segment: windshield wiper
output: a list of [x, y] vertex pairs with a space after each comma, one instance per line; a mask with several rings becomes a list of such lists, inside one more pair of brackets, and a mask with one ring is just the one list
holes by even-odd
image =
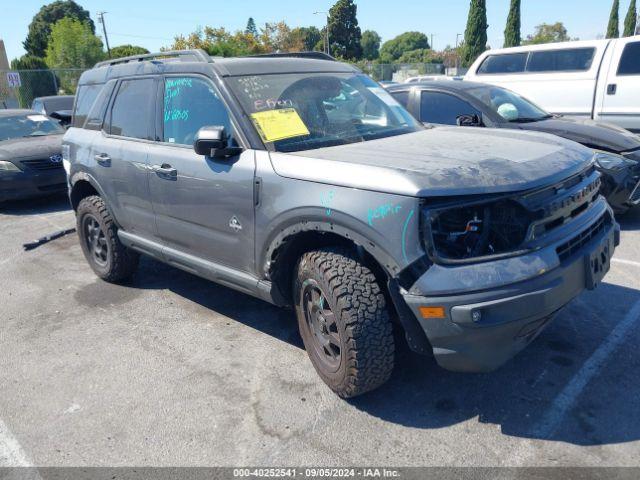
[[553, 117], [553, 116], [549, 114], [539, 117], [523, 117], [515, 119], [508, 121], [511, 123], [531, 123], [540, 121], [548, 119]]

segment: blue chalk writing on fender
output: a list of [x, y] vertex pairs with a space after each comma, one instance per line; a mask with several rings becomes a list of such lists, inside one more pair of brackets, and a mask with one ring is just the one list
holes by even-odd
[[401, 205], [384, 204], [375, 208], [369, 208], [367, 215], [368, 225], [373, 226], [375, 220], [380, 220], [384, 219], [389, 216], [395, 215], [402, 209]]
[[324, 193], [322, 193], [320, 199], [321, 205], [325, 208], [326, 214], [327, 216], [331, 216], [332, 209], [331, 209], [335, 193], [332, 189], [331, 191]]

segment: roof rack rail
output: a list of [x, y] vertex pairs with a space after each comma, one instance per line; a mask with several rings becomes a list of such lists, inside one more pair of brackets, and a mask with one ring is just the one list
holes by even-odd
[[116, 59], [102, 61], [95, 64], [94, 68], [105, 66], [110, 66], [128, 63], [138, 62], [157, 59], [170, 58], [178, 58], [183, 61], [189, 61], [204, 62], [208, 63], [212, 61], [210, 56], [203, 50], [199, 49], [193, 49], [191, 50], [176, 50], [145, 54], [129, 56]]
[[298, 58], [306, 58], [323, 60], [332, 61], [337, 61], [334, 57], [326, 53], [322, 52], [308, 51], [302, 52], [296, 52], [274, 53], [259, 54], [253, 55], [249, 55], [249, 57], [258, 58], [270, 58], [268, 57], [277, 58], [285, 57]]

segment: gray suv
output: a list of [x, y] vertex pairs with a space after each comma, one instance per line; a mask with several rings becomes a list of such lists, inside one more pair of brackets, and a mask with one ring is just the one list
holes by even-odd
[[559, 310], [583, 290], [595, 288], [606, 272], [620, 233], [610, 208], [599, 193], [600, 181], [591, 150], [558, 137], [528, 132], [423, 127], [377, 84], [354, 67], [317, 53], [218, 59], [196, 50], [137, 56], [102, 63], [81, 75], [71, 127], [64, 136], [63, 154], [81, 247], [93, 271], [105, 281], [120, 282], [134, 274], [140, 253], [283, 307], [295, 308], [303, 343], [318, 374], [340, 397], [351, 397], [381, 386], [391, 375], [394, 363], [394, 327], [403, 333], [413, 351], [431, 355], [446, 369], [470, 372], [494, 370], [531, 342]]

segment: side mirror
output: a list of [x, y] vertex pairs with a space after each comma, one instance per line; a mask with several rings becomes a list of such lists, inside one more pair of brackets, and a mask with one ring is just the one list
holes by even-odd
[[478, 115], [474, 114], [470, 115], [466, 114], [462, 115], [456, 117], [456, 122], [458, 126], [469, 127], [477, 127], [482, 126], [482, 120]]
[[193, 146], [194, 150], [197, 154], [214, 158], [225, 158], [240, 154], [243, 150], [238, 147], [228, 147], [228, 138], [224, 126], [206, 126], [199, 129], [195, 137]]

